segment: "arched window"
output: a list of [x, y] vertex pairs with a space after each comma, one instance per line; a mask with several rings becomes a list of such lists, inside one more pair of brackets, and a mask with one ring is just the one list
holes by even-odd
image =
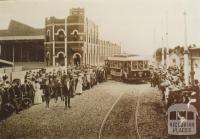
[[74, 40], [77, 41], [79, 37], [78, 34], [78, 32], [76, 31], [74, 31]]
[[65, 31], [61, 28], [60, 29], [59, 28], [55, 34], [57, 36], [55, 37], [56, 41], [65, 41]]
[[63, 31], [59, 31], [58, 36], [58, 41], [64, 41], [65, 35]]
[[50, 30], [47, 30], [46, 35], [46, 42], [49, 42], [50, 40]]

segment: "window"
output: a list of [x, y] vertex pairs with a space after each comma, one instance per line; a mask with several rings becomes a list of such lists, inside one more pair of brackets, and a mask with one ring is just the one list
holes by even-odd
[[143, 68], [143, 61], [138, 61], [138, 69], [142, 70]]
[[120, 62], [118, 62], [118, 68], [121, 68], [122, 67], [122, 63]]
[[63, 31], [59, 31], [57, 39], [59, 41], [64, 41], [65, 37], [65, 35]]
[[147, 69], [148, 67], [148, 62], [146, 61], [144, 61], [144, 68]]
[[132, 69], [137, 69], [137, 61], [132, 61]]
[[47, 30], [46, 37], [46, 42], [49, 42], [50, 40], [50, 30]]
[[78, 32], [76, 31], [74, 31], [74, 41], [77, 41], [78, 39]]
[[50, 40], [50, 36], [46, 35], [46, 42], [49, 42]]

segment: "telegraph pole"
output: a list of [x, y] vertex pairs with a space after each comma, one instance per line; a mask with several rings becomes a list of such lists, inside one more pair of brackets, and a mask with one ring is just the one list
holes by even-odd
[[65, 62], [65, 66], [67, 69], [67, 64], [68, 66], [67, 61], [67, 19], [65, 17], [65, 43], [64, 41], [65, 45], [64, 43], [65, 50], [64, 48], [65, 52], [65, 59], [64, 57]]
[[166, 68], [170, 67], [169, 66], [169, 47], [168, 34], [168, 14], [167, 12], [166, 19]]
[[165, 63], [164, 54], [164, 41], [162, 36], [162, 49], [161, 53], [162, 55], [161, 66], [163, 66], [163, 68]]
[[13, 65], [14, 67], [15, 59], [15, 49], [13, 44], [13, 51], [12, 49], [13, 53]]
[[189, 65], [188, 54], [189, 52], [188, 51], [187, 36], [187, 30], [186, 17], [187, 13], [186, 12], [182, 13], [184, 14], [184, 29], [185, 33], [184, 31], [185, 39], [184, 54], [184, 77], [186, 86], [189, 85], [189, 68], [188, 63]]

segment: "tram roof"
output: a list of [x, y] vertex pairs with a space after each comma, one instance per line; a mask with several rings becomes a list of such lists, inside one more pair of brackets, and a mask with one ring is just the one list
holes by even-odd
[[146, 60], [148, 61], [148, 59], [137, 55], [133, 55], [135, 56], [116, 56], [108, 57], [108, 60], [113, 61], [134, 61], [143, 60], [141, 61]]

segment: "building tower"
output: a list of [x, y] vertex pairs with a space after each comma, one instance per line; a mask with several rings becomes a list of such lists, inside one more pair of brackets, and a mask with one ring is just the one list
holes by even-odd
[[66, 19], [58, 19], [54, 17], [49, 17], [51, 18], [46, 18], [45, 23], [45, 57], [45, 61], [49, 63], [49, 65], [58, 66], [67, 66], [67, 38], [66, 36], [67, 32], [66, 23]]
[[84, 25], [85, 18], [84, 9], [82, 8], [73, 8], [70, 10], [70, 14], [67, 18], [67, 26], [68, 46], [68, 58], [70, 65], [80, 65], [84, 63], [85, 58], [84, 53], [85, 35], [85, 28], [84, 30], [85, 23]]

